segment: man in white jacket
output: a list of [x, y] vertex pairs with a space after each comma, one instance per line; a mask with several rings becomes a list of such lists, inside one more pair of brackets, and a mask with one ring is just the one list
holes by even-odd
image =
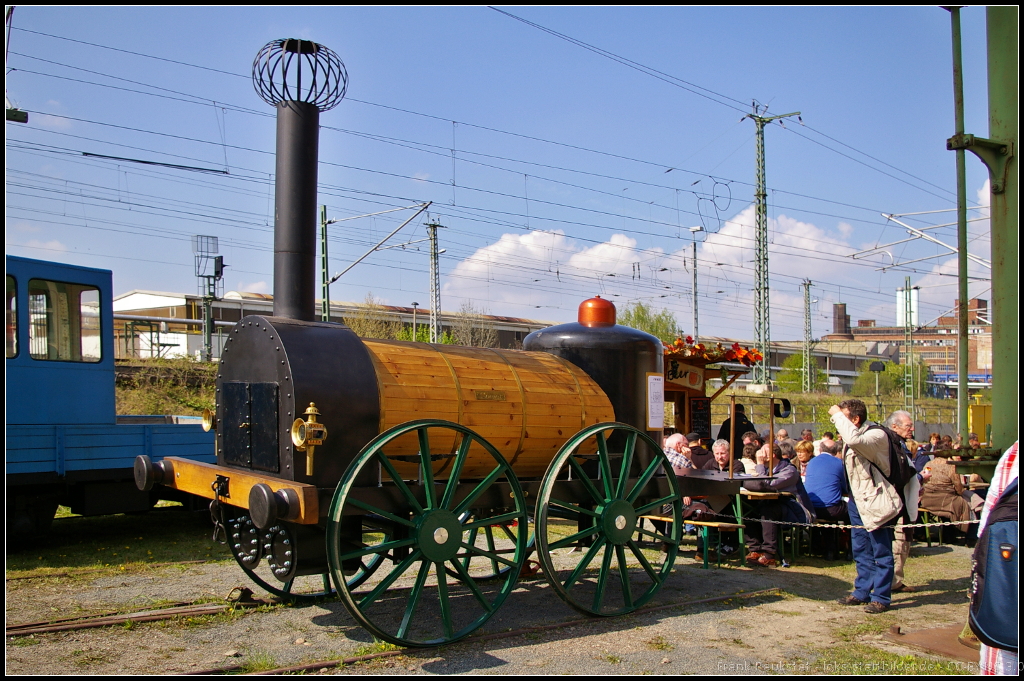
[[848, 399], [829, 409], [831, 420], [843, 438], [843, 461], [850, 488], [849, 514], [852, 526], [864, 526], [851, 531], [852, 550], [857, 572], [852, 594], [838, 600], [841, 605], [865, 605], [865, 611], [871, 614], [881, 613], [889, 609], [894, 568], [892, 545], [894, 537], [893, 526], [902, 506], [899, 494], [885, 478], [890, 473], [889, 456], [889, 440], [885, 432], [867, 420], [866, 406], [862, 400]]

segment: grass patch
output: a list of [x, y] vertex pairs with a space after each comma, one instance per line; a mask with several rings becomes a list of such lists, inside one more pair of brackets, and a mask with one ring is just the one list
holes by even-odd
[[668, 651], [673, 650], [675, 646], [667, 641], [663, 636], [657, 636], [646, 642], [647, 647], [654, 650]]
[[249, 608], [231, 608], [219, 613], [214, 614], [176, 617], [156, 622], [159, 626], [166, 628], [175, 626], [186, 629], [197, 629], [231, 623], [253, 612], [271, 612], [277, 608], [284, 607], [283, 604], [268, 604]]
[[612, 664], [618, 664], [622, 663], [623, 659], [619, 656], [612, 654], [606, 654], [603, 659]]
[[[6, 577], [40, 577], [79, 570], [97, 570], [114, 574], [144, 570], [148, 564], [198, 560], [232, 560], [228, 548], [211, 540], [211, 525], [208, 513], [190, 512], [179, 506], [155, 508], [146, 514], [85, 517], [69, 515], [55, 519], [49, 535], [36, 541], [34, 545], [8, 547]], [[14, 581], [8, 584], [9, 588], [31, 583]], [[96, 572], [89, 572], [89, 577], [96, 577]]]
[[961, 675], [977, 673], [977, 664], [946, 660], [940, 661], [922, 658], [912, 655], [899, 655], [878, 649], [868, 645], [855, 643], [821, 650], [814, 662], [798, 664], [795, 670], [786, 669], [787, 672], [841, 675], [911, 675]]
[[374, 643], [358, 647], [352, 657], [356, 657], [375, 654], [377, 653], [388, 652], [403, 649], [399, 646], [388, 642], [375, 639]]
[[115, 391], [117, 413], [129, 415], [165, 414], [188, 415], [201, 415], [203, 408], [214, 408], [215, 398], [216, 364], [201, 362], [189, 357], [182, 358], [137, 360], [128, 365], [119, 363]]
[[241, 664], [241, 668], [238, 673], [250, 673], [275, 669], [279, 666], [274, 657], [268, 651], [257, 650], [249, 653]]
[[7, 645], [14, 647], [26, 647], [39, 644], [41, 641], [33, 636], [15, 637], [11, 637], [7, 639]]
[[71, 653], [74, 664], [78, 666], [86, 666], [107, 661], [107, 656], [100, 653], [88, 650], [76, 650]]
[[837, 639], [848, 642], [855, 641], [863, 637], [868, 636], [877, 635], [889, 630], [891, 626], [895, 623], [895, 615], [891, 613], [882, 613], [884, 614], [873, 615], [871, 619], [833, 629], [833, 634]]

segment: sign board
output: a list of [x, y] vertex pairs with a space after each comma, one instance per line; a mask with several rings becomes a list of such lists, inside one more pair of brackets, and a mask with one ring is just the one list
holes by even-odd
[[675, 359], [665, 358], [665, 367], [666, 391], [679, 390], [704, 392], [704, 369], [681, 362]]
[[663, 375], [656, 373], [647, 373], [647, 430], [662, 430], [664, 427], [664, 404], [665, 382]]
[[698, 433], [702, 440], [712, 438], [711, 407], [711, 399], [708, 397], [691, 397], [688, 400], [689, 405], [690, 425], [691, 431]]

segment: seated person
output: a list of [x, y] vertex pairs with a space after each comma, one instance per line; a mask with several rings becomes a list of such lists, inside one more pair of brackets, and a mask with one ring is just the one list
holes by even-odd
[[791, 440], [778, 442], [780, 449], [781, 457], [792, 462], [796, 459], [796, 453], [793, 441]]
[[[804, 484], [817, 519], [835, 523], [840, 521], [849, 523], [847, 504], [842, 498], [846, 491], [846, 477], [843, 462], [837, 457], [824, 453], [807, 462]], [[837, 536], [836, 532], [824, 532], [825, 543], [823, 547], [827, 559], [831, 560], [835, 554]]]
[[703, 466], [703, 470], [708, 470], [725, 472], [729, 472], [729, 453], [730, 443], [722, 439], [718, 439], [712, 446], [712, 459]]
[[[711, 495], [704, 500], [714, 514], [704, 520], [724, 522], [735, 522], [735, 518], [730, 509], [731, 497], [724, 495]], [[703, 466], [703, 470], [719, 471], [727, 473], [729, 469], [729, 442], [723, 439], [719, 439], [712, 444], [712, 452], [713, 458]], [[727, 555], [735, 551], [735, 547], [723, 543], [721, 549], [723, 555]], [[703, 551], [699, 549], [695, 558], [703, 561]]]
[[686, 445], [686, 439], [683, 434], [676, 433], [666, 438], [663, 446], [663, 450], [677, 475], [685, 475], [684, 469], [693, 469], [694, 466], [690, 458], [690, 450]]
[[934, 452], [941, 441], [941, 437], [939, 433], [935, 432], [930, 433], [928, 443], [922, 444], [919, 448], [919, 452], [930, 454]]
[[749, 443], [744, 445], [742, 458], [740, 461], [743, 465], [745, 473], [749, 475], [755, 475], [757, 466], [756, 457], [757, 453], [760, 449], [760, 446], [754, 443]]
[[[764, 445], [764, 441], [760, 435], [753, 431], [749, 431], [744, 433], [741, 440], [744, 447], [748, 444], [755, 444], [759, 449]], [[736, 455], [737, 457], [741, 456], [742, 448], [737, 447]]]
[[821, 440], [815, 442], [815, 455], [820, 454], [823, 446], [827, 446], [830, 448], [835, 444], [834, 435], [831, 431], [824, 432]]
[[984, 504], [984, 500], [978, 495], [965, 489], [961, 476], [957, 474], [955, 466], [940, 454], [949, 453], [948, 450], [939, 450], [938, 455], [932, 461], [925, 465], [925, 471], [930, 471], [930, 477], [923, 487], [920, 501], [921, 507], [938, 516], [960, 523], [957, 528], [966, 535], [968, 543], [972, 543], [976, 538], [976, 524], [965, 522], [977, 518], [977, 513]]
[[712, 452], [702, 446], [699, 433], [690, 433], [685, 436], [691, 453], [689, 457], [695, 468], [702, 469], [708, 461], [713, 459]]
[[806, 467], [809, 461], [815, 456], [813, 443], [803, 440], [795, 446], [797, 460], [799, 463], [799, 469], [802, 479], [806, 474]]
[[841, 445], [837, 442], [834, 441], [830, 444], [822, 443], [819, 449], [819, 454], [824, 454], [833, 456], [841, 459]]
[[981, 445], [979, 437], [976, 433], [969, 433], [968, 438], [968, 448], [976, 450], [981, 448]]
[[[793, 495], [779, 498], [753, 501], [750, 516], [764, 520], [809, 523], [814, 518], [810, 510], [812, 505], [800, 480], [798, 471], [789, 460], [782, 458], [780, 447], [776, 443], [771, 452], [776, 464], [772, 472], [774, 477], [767, 480], [748, 480], [743, 482], [743, 487], [751, 491], [766, 492], [785, 492]], [[779, 526], [772, 522], [748, 522], [745, 529], [747, 538], [747, 561], [768, 567], [776, 565], [779, 553], [778, 532]], [[758, 464], [757, 475], [768, 475], [768, 464]], [[766, 455], [758, 451], [758, 458]]]

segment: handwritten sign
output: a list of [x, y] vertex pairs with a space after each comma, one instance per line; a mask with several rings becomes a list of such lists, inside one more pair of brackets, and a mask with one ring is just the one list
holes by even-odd
[[665, 368], [666, 390], [682, 390], [704, 392], [704, 369], [683, 363], [674, 359], [666, 359]]

